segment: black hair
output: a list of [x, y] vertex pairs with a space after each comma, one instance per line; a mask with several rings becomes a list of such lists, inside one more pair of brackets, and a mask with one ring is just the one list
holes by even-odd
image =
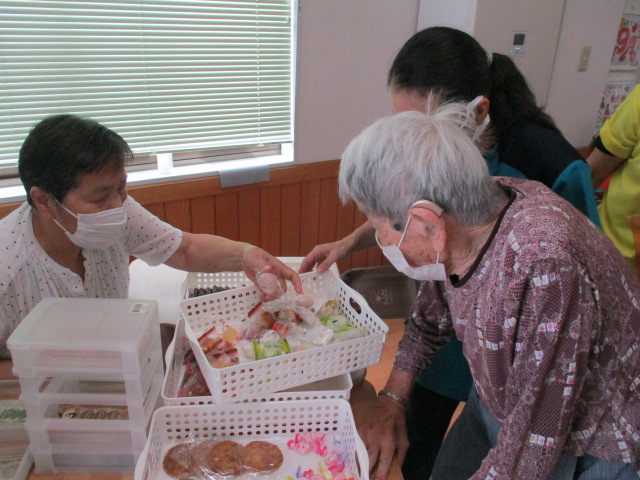
[[431, 27], [417, 33], [406, 42], [395, 58], [388, 74], [388, 86], [397, 90], [407, 89], [416, 91], [425, 96], [432, 91], [439, 94], [443, 101], [471, 101], [481, 94], [490, 100], [490, 117], [494, 136], [499, 142], [512, 125], [521, 120], [531, 120], [558, 131], [551, 117], [536, 105], [536, 99], [525, 78], [511, 59], [507, 56], [495, 53], [489, 58], [488, 54], [474, 38], [462, 31], [446, 27]]
[[121, 168], [133, 158], [130, 147], [121, 136], [104, 126], [93, 120], [69, 114], [62, 114], [48, 117], [38, 123], [31, 129], [20, 150], [18, 164], [19, 175], [26, 192], [27, 201], [33, 206], [33, 202], [30, 196], [31, 187], [36, 186], [49, 193], [61, 203], [69, 191], [78, 186], [84, 174], [95, 172], [104, 168]]

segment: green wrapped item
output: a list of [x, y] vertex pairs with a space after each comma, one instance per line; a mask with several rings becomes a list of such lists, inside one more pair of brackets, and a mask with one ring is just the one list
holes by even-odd
[[333, 314], [321, 318], [320, 322], [335, 333], [339, 333], [344, 332], [351, 330], [355, 328], [355, 326], [349, 323], [349, 319], [345, 315], [341, 314]]
[[284, 354], [291, 353], [290, 347], [286, 339], [282, 339], [275, 341], [261, 342], [257, 340], [253, 340], [253, 348], [256, 361], [257, 360], [274, 357]]

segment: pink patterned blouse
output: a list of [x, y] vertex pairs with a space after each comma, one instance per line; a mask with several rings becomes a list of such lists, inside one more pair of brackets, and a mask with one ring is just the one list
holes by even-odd
[[496, 444], [472, 479], [544, 479], [550, 475], [562, 450], [581, 456], [587, 454], [610, 461], [634, 463], [640, 476], [640, 285], [629, 265], [610, 240], [581, 213], [539, 182], [497, 177], [496, 181], [512, 192], [513, 199], [469, 273], [454, 284], [450, 282], [425, 282], [416, 301], [395, 361], [395, 367], [418, 374], [429, 362], [432, 355], [444, 344], [454, 328], [464, 347], [478, 393], [484, 405], [502, 425]]

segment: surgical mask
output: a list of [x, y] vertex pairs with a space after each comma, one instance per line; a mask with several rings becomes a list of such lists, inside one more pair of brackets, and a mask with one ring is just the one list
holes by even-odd
[[[481, 124], [476, 126], [475, 130], [472, 137], [472, 141], [475, 142], [478, 140], [487, 127], [490, 121], [488, 112]], [[468, 104], [467, 109], [467, 113], [470, 118], [475, 118], [474, 112], [476, 107], [480, 101], [485, 97], [483, 96], [477, 96]]]
[[433, 280], [444, 281], [447, 277], [444, 264], [439, 263], [439, 251], [436, 257], [436, 263], [421, 266], [413, 268], [409, 265], [400, 248], [407, 231], [411, 218], [410, 214], [398, 245], [381, 246], [376, 231], [375, 238], [384, 255], [397, 270], [411, 278], [420, 281], [426, 281]]
[[70, 240], [76, 245], [82, 248], [93, 249], [104, 249], [116, 243], [122, 237], [126, 224], [127, 217], [124, 206], [91, 214], [75, 214], [65, 207], [62, 203], [58, 202], [66, 211], [77, 219], [77, 229], [73, 234], [66, 230], [55, 218], [54, 221], [65, 233]]

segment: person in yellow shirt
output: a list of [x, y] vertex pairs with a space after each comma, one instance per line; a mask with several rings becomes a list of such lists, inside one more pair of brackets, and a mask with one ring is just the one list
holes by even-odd
[[637, 261], [631, 224], [631, 217], [640, 216], [640, 85], [638, 85], [603, 125], [595, 141], [595, 148], [586, 161], [591, 165], [594, 189], [600, 186], [610, 173], [613, 172], [608, 188], [598, 209], [603, 230], [625, 257], [635, 265]]

